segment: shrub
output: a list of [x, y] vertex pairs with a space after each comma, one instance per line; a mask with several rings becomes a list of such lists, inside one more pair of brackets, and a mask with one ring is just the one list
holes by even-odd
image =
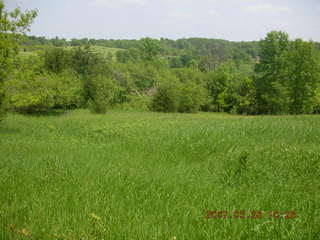
[[181, 82], [186, 82], [191, 81], [198, 84], [204, 84], [205, 80], [205, 74], [200, 71], [201, 70], [190, 68], [181, 68], [179, 69], [174, 69], [173, 72]]
[[89, 77], [87, 81], [89, 90], [89, 96], [90, 94], [88, 105], [89, 103], [89, 108], [93, 113], [97, 113], [102, 114], [106, 113], [108, 106], [110, 106], [114, 99], [116, 91], [117, 91], [117, 86], [115, 82], [113, 80], [102, 75], [99, 75], [95, 77]]
[[227, 90], [230, 85], [231, 78], [231, 74], [223, 68], [221, 66], [221, 68], [213, 72], [209, 72], [206, 77], [206, 88], [207, 88], [210, 99], [209, 104], [208, 102], [207, 110], [218, 112], [224, 111], [224, 104], [221, 104], [221, 96], [226, 93]]
[[151, 108], [153, 111], [162, 112], [177, 112], [177, 111], [179, 107], [179, 102], [181, 85], [177, 79], [176, 78], [172, 78], [172, 79], [164, 81], [165, 82], [160, 83], [155, 94], [152, 99]]
[[83, 93], [83, 83], [80, 78], [80, 76], [71, 70], [65, 70], [59, 74], [50, 74], [50, 78], [52, 82], [52, 89], [54, 92], [54, 100], [55, 108], [71, 109], [79, 107], [84, 104]]
[[256, 90], [253, 81], [253, 79], [248, 77], [243, 77], [239, 79], [236, 79], [236, 86], [234, 87], [236, 94], [236, 103], [233, 110], [235, 113], [247, 115], [248, 114], [256, 114], [257, 112], [257, 108], [256, 101], [255, 96], [256, 98]]
[[44, 67], [49, 71], [56, 73], [61, 73], [65, 68], [69, 67], [71, 59], [70, 61], [70, 57], [71, 57], [70, 51], [67, 50], [63, 48], [59, 48], [53, 47], [55, 48], [50, 48], [46, 49], [43, 55], [44, 63]]
[[205, 101], [205, 89], [202, 87], [193, 82], [190, 81], [182, 85], [180, 96], [178, 112], [191, 113], [195, 113], [199, 111], [201, 106]]
[[315, 95], [312, 100], [313, 112], [313, 113], [320, 114], [320, 88], [317, 88], [315, 92]]
[[121, 109], [124, 110], [130, 110], [143, 111], [147, 111], [149, 110], [150, 102], [150, 96], [144, 95], [128, 95], [127, 97], [127, 101], [117, 106]]
[[156, 67], [151, 64], [143, 63], [129, 63], [125, 65], [125, 69], [124, 69], [129, 75], [132, 80], [135, 89], [139, 91], [144, 91], [153, 87], [154, 87], [157, 82], [159, 82], [160, 76], [159, 71]]
[[43, 74], [39, 75], [30, 70], [23, 71], [16, 71], [13, 75], [9, 80], [5, 82], [5, 93], [6, 91], [5, 101], [8, 108], [21, 113], [36, 113], [43, 112], [47, 111], [54, 106], [54, 93], [50, 79], [48, 75]]

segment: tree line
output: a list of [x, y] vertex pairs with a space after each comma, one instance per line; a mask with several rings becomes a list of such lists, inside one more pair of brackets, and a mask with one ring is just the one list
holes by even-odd
[[[42, 113], [57, 109], [89, 108], [93, 113], [104, 113], [110, 108], [127, 108], [165, 112], [180, 112], [195, 113], [199, 111], [220, 112], [227, 112], [239, 114], [308, 114], [320, 112], [320, 52], [316, 43], [299, 39], [290, 40], [288, 34], [280, 31], [272, 31], [260, 42], [243, 42], [235, 43], [223, 40], [201, 39], [197, 38], [176, 40], [143, 38], [139, 40], [81, 40], [77, 45], [74, 39], [70, 41], [58, 38], [49, 40], [39, 37], [22, 37], [38, 13], [31, 11], [23, 13], [19, 10], [9, 13], [4, 9], [4, 5], [0, 0], [0, 65], [0, 103], [2, 115], [6, 111], [14, 111], [22, 113]], [[114, 54], [103, 54], [95, 49], [94, 46], [118, 47]]]

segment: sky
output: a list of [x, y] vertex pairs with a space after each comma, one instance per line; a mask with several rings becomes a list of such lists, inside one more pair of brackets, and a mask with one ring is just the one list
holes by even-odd
[[38, 9], [39, 14], [32, 26], [32, 30], [29, 35], [43, 36], [51, 38], [58, 36], [69, 39], [74, 38], [119, 39], [139, 39], [144, 37], [177, 39], [181, 38], [198, 37], [224, 39], [232, 41], [250, 41], [263, 39], [270, 30], [281, 30], [287, 32], [292, 39], [301, 38], [308, 40], [320, 41], [320, 0], [4, 0], [5, 4], [10, 11], [19, 5], [23, 9]]

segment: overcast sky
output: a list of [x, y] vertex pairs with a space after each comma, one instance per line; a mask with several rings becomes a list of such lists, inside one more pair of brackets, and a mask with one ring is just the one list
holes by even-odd
[[32, 35], [51, 37], [78, 38], [138, 39], [147, 36], [157, 38], [163, 37], [173, 39], [188, 37], [195, 37], [216, 38], [237, 41], [259, 40], [265, 36], [268, 31], [275, 30], [282, 30], [288, 32], [292, 38], [301, 38], [308, 40], [320, 41], [320, 0], [3, 0], [9, 9], [20, 6], [24, 9], [39, 9], [39, 15], [32, 26]]

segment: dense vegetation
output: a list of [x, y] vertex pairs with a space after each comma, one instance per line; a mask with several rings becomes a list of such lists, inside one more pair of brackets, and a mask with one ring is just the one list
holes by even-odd
[[[299, 39], [292, 41], [286, 33], [273, 31], [269, 33], [265, 39], [259, 42], [243, 43], [235, 43], [222, 40], [206, 39], [183, 39], [175, 41], [164, 39], [159, 40], [147, 38], [139, 40], [79, 40], [75, 45], [75, 40], [67, 41], [59, 38], [48, 40], [43, 38], [29, 37], [23, 41], [21, 58], [15, 63], [19, 73], [12, 74], [13, 81], [7, 81], [8, 93], [7, 100], [9, 108], [22, 112], [30, 112], [46, 111], [53, 108], [89, 107], [95, 112], [104, 113], [107, 109], [121, 106], [167, 112], [176, 112], [221, 111], [243, 114], [288, 114], [317, 113], [320, 109], [320, 62], [319, 52], [314, 43], [303, 41]], [[34, 85], [40, 85], [36, 82], [45, 76], [50, 79], [44, 85], [51, 86], [48, 95], [56, 95], [50, 99], [60, 99], [64, 97], [54, 89], [63, 88], [70, 102], [58, 103], [47, 101], [47, 97], [43, 97], [43, 102], [39, 99], [30, 106], [20, 107], [20, 103], [14, 101], [19, 90], [19, 81], [14, 84], [14, 91], [10, 91], [10, 86], [19, 79], [19, 74], [21, 79], [34, 79]], [[22, 86], [23, 92], [18, 99], [30, 104], [29, 100], [22, 100], [27, 90]], [[31, 68], [35, 78], [22, 76]], [[29, 91], [26, 97], [32, 98], [35, 94]], [[109, 52], [107, 47], [114, 47]]]
[[4, 86], [4, 81], [8, 78], [13, 69], [15, 57], [17, 56], [18, 50], [18, 42], [21, 34], [25, 33], [35, 17], [36, 17], [37, 13], [36, 11], [28, 11], [24, 13], [19, 10], [21, 9], [16, 9], [12, 12], [7, 12], [4, 5], [3, 1], [0, 1], [0, 122], [3, 118], [4, 114], [3, 104], [5, 96]]
[[21, 113], [39, 113], [57, 109], [89, 108], [94, 113], [105, 113], [108, 109], [117, 107], [166, 112], [183, 112], [194, 113], [201, 111], [228, 112], [242, 114], [303, 114], [318, 113], [320, 109], [320, 52], [314, 43], [301, 40], [291, 40], [285, 32], [271, 31], [261, 42], [233, 42], [211, 39], [184, 39], [176, 40], [144, 38], [140, 40], [115, 40], [73, 39], [69, 41], [57, 38], [47, 39], [40, 37], [21, 37], [36, 15], [34, 11], [23, 13], [19, 10], [9, 13], [5, 11], [3, 2], [1, 4], [1, 40], [0, 108]]

